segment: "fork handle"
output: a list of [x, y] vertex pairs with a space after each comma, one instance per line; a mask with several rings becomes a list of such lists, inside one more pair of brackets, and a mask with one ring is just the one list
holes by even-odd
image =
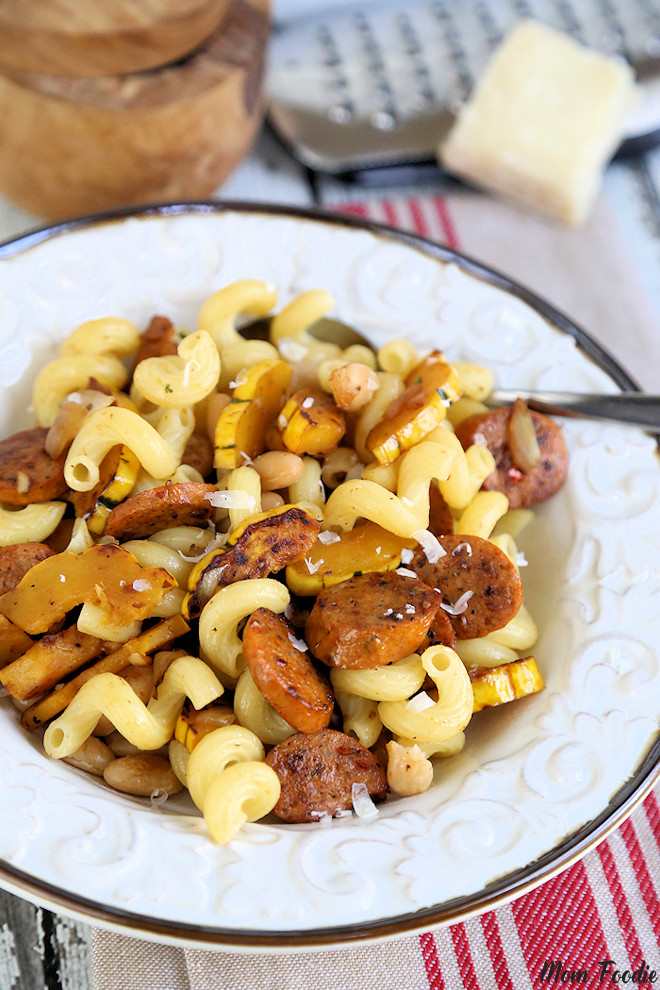
[[553, 415], [578, 418], [583, 417], [618, 421], [646, 429], [650, 429], [660, 432], [660, 395], [651, 395], [644, 393], [589, 394], [567, 392], [509, 390], [494, 390], [486, 401], [488, 405], [496, 406], [512, 404], [517, 398], [523, 398], [531, 409]]

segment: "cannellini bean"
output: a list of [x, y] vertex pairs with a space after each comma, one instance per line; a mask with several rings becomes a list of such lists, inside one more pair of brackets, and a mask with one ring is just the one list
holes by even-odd
[[294, 483], [303, 475], [304, 463], [301, 457], [293, 453], [281, 451], [269, 451], [256, 457], [252, 465], [259, 474], [261, 481], [262, 491], [273, 491], [285, 488]]
[[107, 766], [115, 759], [115, 755], [107, 744], [98, 738], [91, 736], [70, 756], [63, 761], [98, 777], [102, 777]]
[[429, 789], [433, 778], [433, 766], [418, 746], [405, 747], [392, 740], [386, 746], [388, 758], [387, 767], [387, 775], [388, 783], [392, 791], [403, 796], [410, 796], [422, 793]]
[[284, 498], [276, 492], [269, 491], [262, 494], [261, 503], [262, 511], [268, 511], [283, 506], [285, 502]]
[[109, 763], [103, 774], [104, 780], [112, 787], [122, 792], [139, 796], [150, 796], [156, 794], [174, 794], [182, 789], [182, 784], [172, 770], [167, 760], [152, 753], [141, 753], [119, 758]]
[[380, 385], [379, 379], [374, 370], [362, 363], [352, 363], [336, 369], [329, 376], [329, 381], [336, 404], [339, 408], [349, 412], [354, 412], [360, 409], [368, 403]]

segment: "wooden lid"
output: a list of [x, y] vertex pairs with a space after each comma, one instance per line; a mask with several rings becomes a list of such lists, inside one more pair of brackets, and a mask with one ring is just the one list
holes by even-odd
[[217, 30], [227, 11], [229, 0], [105, 0], [99, 3], [81, 2], [77, 0], [0, 0], [0, 67], [21, 72], [78, 76], [100, 76], [124, 74], [162, 66], [185, 57]]

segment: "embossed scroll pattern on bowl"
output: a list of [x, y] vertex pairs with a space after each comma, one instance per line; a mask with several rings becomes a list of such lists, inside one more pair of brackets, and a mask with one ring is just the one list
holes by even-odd
[[[2, 702], [0, 748], [4, 782], [0, 821], [0, 856], [8, 867], [68, 895], [92, 919], [98, 903], [108, 912], [129, 912], [138, 931], [141, 919], [224, 932], [230, 943], [233, 933], [306, 932], [356, 924], [371, 932], [378, 923], [471, 896], [476, 910], [484, 887], [542, 857], [596, 815], [635, 771], [657, 735], [660, 691], [660, 612], [650, 606], [660, 593], [660, 473], [654, 440], [633, 428], [573, 421], [564, 426], [572, 457], [569, 481], [560, 494], [540, 508], [524, 539], [526, 601], [540, 628], [537, 654], [548, 690], [507, 710], [483, 713], [470, 725], [466, 750], [438, 767], [435, 784], [424, 796], [387, 802], [372, 823], [351, 817], [323, 826], [250, 825], [227, 848], [214, 847], [191, 808], [175, 801], [159, 809], [112, 792], [72, 768], [48, 760], [18, 725], [9, 702]], [[131, 217], [88, 223], [14, 253], [0, 262], [0, 413], [5, 434], [28, 425], [30, 384], [66, 334], [84, 319], [115, 313], [143, 324], [156, 312], [192, 328], [202, 300], [218, 287], [238, 277], [264, 277], [279, 286], [281, 304], [302, 290], [323, 285], [335, 294], [337, 316], [361, 329], [377, 345], [394, 336], [407, 336], [421, 347], [441, 346], [451, 359], [468, 359], [492, 366], [499, 385], [613, 391], [616, 384], [564, 334], [521, 298], [472, 275], [460, 259], [443, 260], [407, 242], [374, 231], [302, 216], [226, 209]]]

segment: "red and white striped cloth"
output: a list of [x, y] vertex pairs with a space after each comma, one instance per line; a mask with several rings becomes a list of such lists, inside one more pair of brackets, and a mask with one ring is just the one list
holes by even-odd
[[[548, 984], [578, 982], [596, 987], [631, 981], [634, 971], [647, 975], [641, 985], [652, 985], [648, 973], [655, 971], [660, 986], [660, 791], [658, 787], [616, 832], [563, 874], [504, 907], [450, 927], [373, 946], [359, 946], [328, 952], [287, 955], [246, 955], [153, 945], [100, 930], [92, 930], [92, 968], [95, 990], [305, 990], [529, 990]], [[343, 203], [339, 210], [411, 231], [455, 248], [517, 279], [562, 309], [600, 340], [644, 384], [650, 386], [660, 378], [659, 318], [640, 284], [606, 200], [602, 197], [587, 227], [575, 232], [507, 206], [466, 192], [447, 199], [435, 194]], [[549, 973], [547, 963], [560, 964]]]

